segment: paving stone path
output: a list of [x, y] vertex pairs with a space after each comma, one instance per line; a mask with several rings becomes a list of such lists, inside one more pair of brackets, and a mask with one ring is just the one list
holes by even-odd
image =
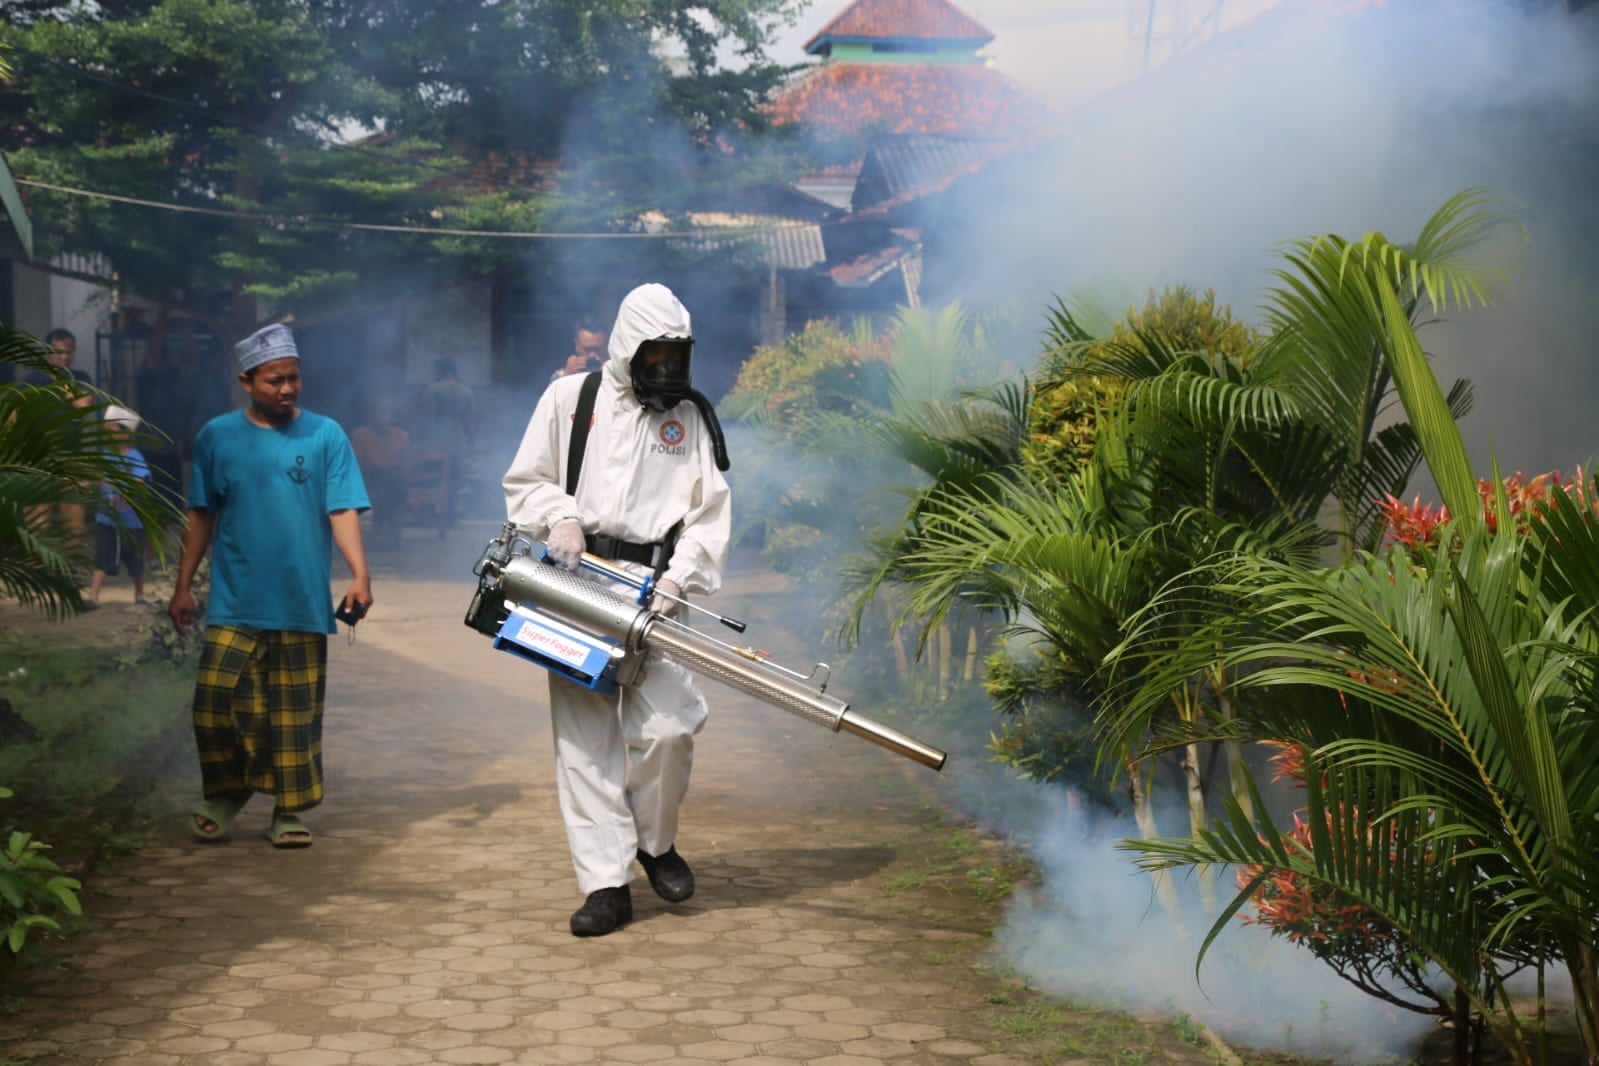
[[[318, 838], [309, 850], [275, 851], [262, 838], [269, 805], [258, 796], [225, 844], [190, 843], [178, 819], [159, 845], [101, 864], [85, 893], [90, 916], [59, 967], [35, 972], [0, 1021], [0, 1063], [249, 1066], [608, 1063], [864, 1066], [875, 1063], [1021, 1063], [984, 1011], [985, 976], [975, 969], [992, 915], [936, 888], [889, 892], [891, 879], [928, 844], [928, 805], [939, 805], [938, 776], [854, 737], [838, 736], [709, 683], [714, 716], [703, 738], [679, 847], [695, 866], [700, 889], [686, 905], [666, 906], [635, 880], [635, 921], [618, 935], [579, 941], [566, 930], [578, 897], [556, 808], [542, 672], [498, 651], [460, 623], [471, 588], [470, 565], [493, 527], [478, 523], [440, 540], [407, 541], [401, 557], [378, 558], [377, 608], [351, 645], [333, 641], [326, 756], [329, 799], [307, 818]], [[750, 637], [774, 643], [770, 575], [737, 578], [715, 606], [750, 622]], [[816, 652], [789, 646], [789, 665], [808, 666]]]

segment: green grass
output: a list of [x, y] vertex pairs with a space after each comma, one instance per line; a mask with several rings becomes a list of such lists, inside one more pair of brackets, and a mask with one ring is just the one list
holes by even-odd
[[1166, 1059], [1157, 1030], [1128, 1015], [1085, 1008], [1034, 997], [1030, 992], [1023, 1001], [1001, 1005], [1007, 1008], [990, 1013], [990, 1024], [1005, 1035], [1013, 1050], [1042, 1062], [1056, 1062], [1073, 1059], [1130, 1066]]
[[[0, 835], [19, 829], [48, 847], [47, 857], [93, 892], [88, 876], [102, 856], [131, 852], [148, 843], [191, 784], [196, 763], [189, 714], [195, 665], [164, 653], [149, 661], [148, 630], [135, 626], [112, 643], [67, 643], [59, 630], [46, 626], [18, 630], [0, 637], [0, 696], [6, 704], [0, 748], [0, 783], [14, 794], [0, 801]], [[70, 956], [70, 940], [83, 919], [53, 913], [61, 928], [29, 937], [20, 959], [0, 946], [0, 988], [26, 963], [32, 974]]]
[[923, 833], [909, 865], [895, 874], [884, 887], [885, 894], [894, 895], [912, 892], [932, 886], [948, 893], [965, 895], [982, 904], [997, 904], [1009, 897], [1017, 885], [1031, 875], [1034, 867], [1025, 855], [984, 834], [970, 824], [945, 824], [943, 811], [925, 806], [918, 815]]
[[131, 667], [115, 648], [58, 645], [49, 631], [24, 637], [10, 636], [0, 644], [0, 694], [35, 736], [10, 736], [0, 748], [0, 783], [16, 794], [0, 806], [0, 827], [15, 825], [35, 833], [67, 854], [131, 849], [143, 841], [139, 828], [163, 799], [160, 795], [173, 768], [194, 757], [187, 712], [193, 685], [193, 666], [166, 661]]

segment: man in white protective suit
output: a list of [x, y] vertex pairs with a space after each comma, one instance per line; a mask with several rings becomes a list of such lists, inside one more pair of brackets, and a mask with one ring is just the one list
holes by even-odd
[[[691, 385], [692, 332], [689, 311], [664, 284], [644, 284], [626, 295], [618, 312], [598, 379], [574, 490], [568, 492], [574, 421], [587, 374], [576, 374], [552, 380], [537, 404], [504, 482], [509, 520], [531, 537], [544, 540], [552, 561], [575, 571], [585, 550], [623, 566], [638, 577], [657, 576], [651, 609], [670, 615], [685, 593], [710, 594], [719, 589], [730, 543], [731, 507], [725, 447], [711, 407]], [[632, 919], [630, 883], [636, 858], [657, 895], [673, 903], [688, 899], [695, 889], [692, 871], [676, 850], [680, 808], [688, 788], [695, 739], [709, 712], [692, 672], [659, 652], [648, 652], [640, 679], [611, 694], [597, 693], [551, 672], [549, 686], [559, 801], [579, 887], [587, 898], [569, 924], [576, 937], [611, 934]], [[617, 583], [617, 589], [634, 598], [638, 590]], [[583, 569], [584, 577], [607, 580]]]

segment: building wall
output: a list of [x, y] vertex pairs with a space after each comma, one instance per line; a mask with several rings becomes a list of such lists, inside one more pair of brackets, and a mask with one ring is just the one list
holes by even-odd
[[72, 331], [77, 341], [75, 368], [82, 370], [99, 384], [100, 370], [96, 365], [96, 334], [108, 328], [111, 294], [109, 288], [54, 275], [21, 262], [12, 261], [11, 303], [16, 327], [41, 339], [52, 329], [62, 327]]
[[50, 325], [45, 329], [66, 328], [75, 335], [77, 342], [77, 358], [74, 367], [85, 371], [98, 382], [101, 368], [95, 366], [96, 333], [109, 331], [113, 296], [111, 289], [74, 279], [50, 276], [48, 280], [50, 292]]
[[19, 262], [14, 262], [11, 294], [16, 327], [40, 338], [51, 328], [51, 295], [49, 285], [50, 276]]
[[830, 59], [840, 62], [916, 63], [971, 63], [981, 61], [970, 45], [953, 45], [939, 46], [916, 42], [877, 41], [873, 42], [834, 42], [830, 47]]

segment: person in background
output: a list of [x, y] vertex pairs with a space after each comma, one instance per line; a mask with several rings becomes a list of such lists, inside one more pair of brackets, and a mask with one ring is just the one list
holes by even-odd
[[369, 417], [366, 423], [352, 432], [351, 439], [372, 503], [370, 518], [372, 547], [391, 547], [400, 543], [407, 509], [407, 476], [410, 438], [406, 430], [394, 421], [392, 401], [377, 397], [369, 405]]
[[[720, 585], [732, 535], [730, 492], [713, 445], [721, 439], [712, 414], [690, 400], [691, 321], [688, 311], [666, 286], [652, 283], [630, 291], [620, 306], [594, 402], [581, 472], [569, 493], [566, 480], [575, 417], [587, 375], [571, 375], [546, 387], [503, 482], [509, 522], [545, 543], [551, 561], [576, 571], [586, 550], [605, 557], [640, 577], [659, 577], [650, 609], [670, 615], [685, 592], [712, 594]], [[662, 654], [651, 652], [639, 680], [608, 695], [550, 673], [549, 704], [555, 742], [557, 794], [579, 887], [587, 898], [569, 922], [575, 936], [600, 936], [617, 930], [633, 918], [629, 883], [637, 860], [657, 895], [669, 902], [686, 901], [695, 891], [693, 872], [676, 850], [680, 808], [688, 789], [695, 738], [708, 718], [708, 706], [690, 670]], [[616, 582], [631, 599], [637, 590]]]
[[605, 362], [608, 338], [608, 333], [591, 319], [586, 317], [579, 320], [574, 331], [574, 349], [561, 368], [552, 375], [551, 381], [567, 376], [586, 373], [600, 368]]
[[270, 325], [241, 340], [234, 348], [247, 407], [211, 418], [196, 436], [188, 490], [188, 512], [169, 615], [181, 634], [194, 624], [200, 612], [191, 588], [200, 561], [212, 547], [211, 588], [192, 710], [204, 798], [191, 817], [191, 833], [203, 842], [224, 839], [237, 814], [255, 791], [274, 797], [274, 809], [267, 837], [276, 848], [312, 845], [313, 834], [298, 815], [323, 801], [322, 742], [328, 635], [337, 629], [330, 592], [332, 548], [336, 545], [352, 576], [342, 603], [359, 617], [374, 603], [358, 516], [370, 506], [354, 451], [338, 422], [300, 407], [300, 358], [291, 332], [283, 325]]
[[[133, 584], [135, 600], [140, 601], [143, 595], [146, 533], [136, 513], [110, 485], [102, 483], [100, 506], [95, 514], [94, 531], [94, 562], [89, 591], [89, 602], [99, 606], [106, 577], [118, 575], [120, 562], [126, 569]], [[109, 432], [128, 471], [142, 481], [147, 481], [151, 473], [149, 465], [133, 441], [141, 422], [139, 415], [124, 407], [112, 404], [103, 412]]]
[[[51, 349], [49, 360], [51, 365], [65, 372], [79, 385], [93, 385], [90, 376], [85, 372], [74, 367], [76, 348], [76, 339], [73, 333], [63, 328], [55, 328], [48, 332], [44, 339]], [[42, 385], [58, 379], [36, 370], [25, 379], [27, 384]], [[76, 390], [74, 400], [75, 405], [86, 407], [94, 401], [84, 390]]]
[[476, 430], [475, 396], [471, 388], [459, 379], [458, 369], [454, 358], [444, 357], [434, 361], [435, 381], [427, 386], [425, 394], [428, 416], [427, 439], [432, 448], [445, 455], [446, 501], [445, 524], [454, 519], [459, 496], [472, 460], [472, 449]]
[[[75, 335], [63, 328], [56, 328], [47, 333], [45, 339], [50, 348], [49, 363], [67, 376], [35, 370], [25, 375], [20, 384], [58, 389], [63, 401], [82, 409], [92, 408], [96, 402], [89, 375], [73, 367], [76, 349]], [[46, 521], [56, 528], [74, 555], [81, 559], [88, 554], [89, 518], [90, 507], [76, 498], [39, 506]], [[91, 499], [96, 487], [92, 483], [83, 486], [83, 499]]]
[[445, 357], [434, 361], [435, 380], [427, 386], [425, 393], [429, 416], [434, 431], [440, 438], [454, 440], [459, 452], [469, 448], [473, 440], [475, 398], [471, 389], [460, 380], [457, 366], [453, 358]]

